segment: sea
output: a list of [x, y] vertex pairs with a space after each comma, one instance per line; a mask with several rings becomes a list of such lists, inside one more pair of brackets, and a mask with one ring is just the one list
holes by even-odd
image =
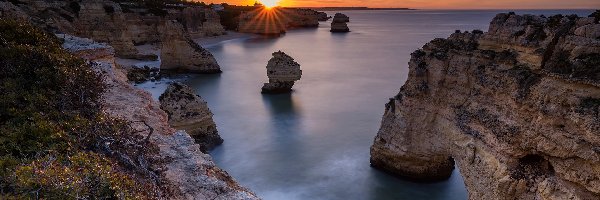
[[[220, 75], [183, 75], [166, 78], [159, 81], [142, 83], [136, 86], [151, 92], [157, 99], [171, 81], [180, 81], [192, 86], [201, 97], [208, 102], [220, 134], [225, 142], [209, 153], [217, 164], [239, 182], [265, 200], [298, 200], [312, 199], [339, 200], [463, 200], [469, 197], [459, 170], [455, 169], [451, 177], [445, 181], [433, 183], [415, 183], [392, 176], [370, 167], [369, 158], [370, 147], [378, 131], [386, 102], [397, 93], [407, 78], [410, 54], [434, 38], [446, 38], [456, 30], [469, 31], [476, 29], [487, 31], [489, 23], [496, 14], [506, 10], [380, 10], [376, 11], [338, 11], [350, 16], [350, 33], [329, 33], [331, 21], [323, 22], [317, 28], [291, 30], [280, 37], [269, 37], [249, 35], [204, 46], [215, 56], [223, 71]], [[266, 65], [272, 53], [281, 50], [294, 58], [301, 66], [303, 73], [301, 80], [297, 81], [291, 94], [271, 95], [261, 94], [261, 87], [267, 80]], [[591, 14], [593, 10], [510, 10], [520, 14], [552, 15], [557, 14], [577, 14], [582, 17]]]

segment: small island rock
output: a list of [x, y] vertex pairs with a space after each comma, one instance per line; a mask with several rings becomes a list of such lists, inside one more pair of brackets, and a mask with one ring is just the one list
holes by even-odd
[[293, 58], [281, 51], [272, 53], [273, 57], [270, 59], [267, 66], [267, 75], [269, 79], [269, 83], [265, 83], [262, 89], [262, 93], [282, 93], [291, 92], [295, 81], [300, 80], [302, 74], [302, 70], [300, 70], [300, 64], [296, 63]]
[[200, 96], [195, 94], [192, 88], [181, 83], [172, 83], [159, 98], [162, 110], [164, 110], [168, 115], [169, 123], [173, 128], [183, 130], [190, 134], [200, 146], [200, 150], [205, 153], [218, 145], [222, 144], [223, 140], [218, 134], [212, 113], [209, 109], [206, 102]]
[[350, 22], [349, 17], [341, 13], [336, 13], [332, 21], [331, 26], [331, 32], [350, 32], [350, 31], [347, 25], [347, 22]]

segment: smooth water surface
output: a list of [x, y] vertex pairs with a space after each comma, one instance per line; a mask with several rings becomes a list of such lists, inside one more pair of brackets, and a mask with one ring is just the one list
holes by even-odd
[[[449, 181], [427, 184], [407, 182], [369, 167], [369, 149], [378, 130], [386, 101], [397, 93], [407, 77], [410, 53], [436, 37], [445, 37], [457, 30], [487, 29], [488, 23], [498, 11], [345, 11], [351, 19], [349, 26], [352, 32], [347, 34], [330, 34], [330, 22], [323, 22], [319, 28], [294, 30], [279, 38], [264, 38], [256, 37], [225, 42], [207, 47], [216, 57], [224, 72], [218, 75], [195, 75], [179, 79], [194, 87], [208, 103], [225, 143], [211, 152], [216, 163], [245, 186], [267, 200], [324, 199], [356, 199], [361, 200], [378, 199], [467, 199], [467, 194], [462, 178], [456, 169]], [[265, 67], [273, 51], [285, 51], [299, 62], [303, 71], [302, 79], [296, 83], [293, 94], [283, 95], [261, 95], [260, 88], [267, 80]], [[156, 99], [166, 88], [164, 81], [157, 83], [146, 83], [139, 86], [152, 92]], [[520, 11], [516, 13], [534, 13], [538, 14], [567, 13], [588, 14], [592, 11], [548, 11]]]

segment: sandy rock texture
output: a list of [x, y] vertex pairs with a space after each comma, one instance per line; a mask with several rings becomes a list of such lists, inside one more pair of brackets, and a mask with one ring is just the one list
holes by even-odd
[[347, 22], [350, 22], [349, 17], [341, 13], [336, 13], [333, 18], [331, 25], [331, 32], [342, 32], [342, 33], [346, 32], [350, 32], [350, 30], [347, 25]]
[[161, 61], [161, 70], [168, 70], [181, 71], [191, 73], [220, 73], [221, 69], [216, 60], [211, 53], [193, 41], [189, 35], [184, 30], [183, 26], [179, 23], [173, 20], [168, 20], [163, 22], [160, 29], [161, 35], [161, 51], [160, 55]]
[[469, 199], [600, 199], [600, 43], [598, 21], [591, 18], [571, 16], [559, 16], [547, 17], [509, 13], [497, 15], [493, 20], [487, 33], [476, 30], [470, 33], [458, 31], [446, 39], [435, 39], [411, 54], [409, 78], [398, 94], [387, 103], [380, 129], [371, 148], [371, 165], [394, 174], [416, 180], [441, 180], [449, 177], [455, 163], [463, 176], [469, 195]]
[[[180, 10], [176, 9], [164, 10], [168, 14], [164, 16], [156, 16], [143, 7], [137, 7], [108, 0], [64, 1], [24, 0], [17, 5], [7, 2], [1, 2], [0, 7], [3, 15], [25, 13], [31, 22], [47, 30], [58, 33], [64, 33], [92, 39], [96, 41], [107, 43], [114, 47], [117, 57], [144, 60], [158, 60], [159, 55], [141, 53], [135, 46], [159, 42], [163, 48], [160, 60], [164, 62], [162, 66], [169, 70], [197, 73], [213, 73], [220, 72], [220, 68], [211, 54], [190, 39], [192, 34], [197, 37], [202, 37], [218, 35], [224, 33], [217, 14], [210, 9], [191, 7]], [[193, 18], [200, 15], [204, 18]], [[185, 27], [179, 21], [185, 22]]]
[[114, 117], [120, 118], [130, 122], [133, 128], [139, 130], [138, 134], [149, 141], [149, 145], [159, 148], [159, 152], [153, 155], [146, 155], [152, 161], [156, 162], [139, 164], [143, 170], [155, 175], [167, 199], [241, 199], [250, 200], [259, 199], [250, 191], [242, 187], [226, 172], [216, 166], [210, 156], [201, 152], [200, 147], [189, 134], [184, 131], [177, 131], [169, 126], [167, 113], [160, 109], [158, 102], [154, 101], [149, 93], [134, 87], [127, 83], [127, 78], [114, 62], [115, 58], [113, 48], [105, 44], [99, 44], [87, 39], [62, 35], [58, 35], [66, 40], [64, 47], [76, 55], [79, 55], [91, 62], [94, 68], [103, 75], [107, 90], [103, 97], [103, 108], [105, 112]]
[[205, 153], [217, 146], [223, 143], [223, 139], [219, 136], [215, 123], [213, 119], [213, 115], [207, 104], [199, 95], [195, 94], [194, 90], [190, 87], [181, 83], [176, 82], [169, 85], [164, 93], [159, 98], [162, 110], [164, 110], [168, 115], [170, 126], [176, 129], [184, 130], [191, 135], [200, 146], [201, 151]]
[[296, 81], [300, 80], [302, 74], [302, 70], [300, 70], [300, 65], [290, 56], [281, 51], [272, 53], [273, 57], [268, 61], [267, 70], [267, 75], [269, 79], [269, 82], [264, 84], [262, 88], [262, 93], [284, 93], [291, 92], [293, 86]]

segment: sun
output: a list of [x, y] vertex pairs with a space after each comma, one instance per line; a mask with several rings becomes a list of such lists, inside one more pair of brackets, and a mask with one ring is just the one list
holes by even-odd
[[260, 0], [260, 1], [264, 6], [268, 8], [272, 8], [278, 6], [280, 0]]

